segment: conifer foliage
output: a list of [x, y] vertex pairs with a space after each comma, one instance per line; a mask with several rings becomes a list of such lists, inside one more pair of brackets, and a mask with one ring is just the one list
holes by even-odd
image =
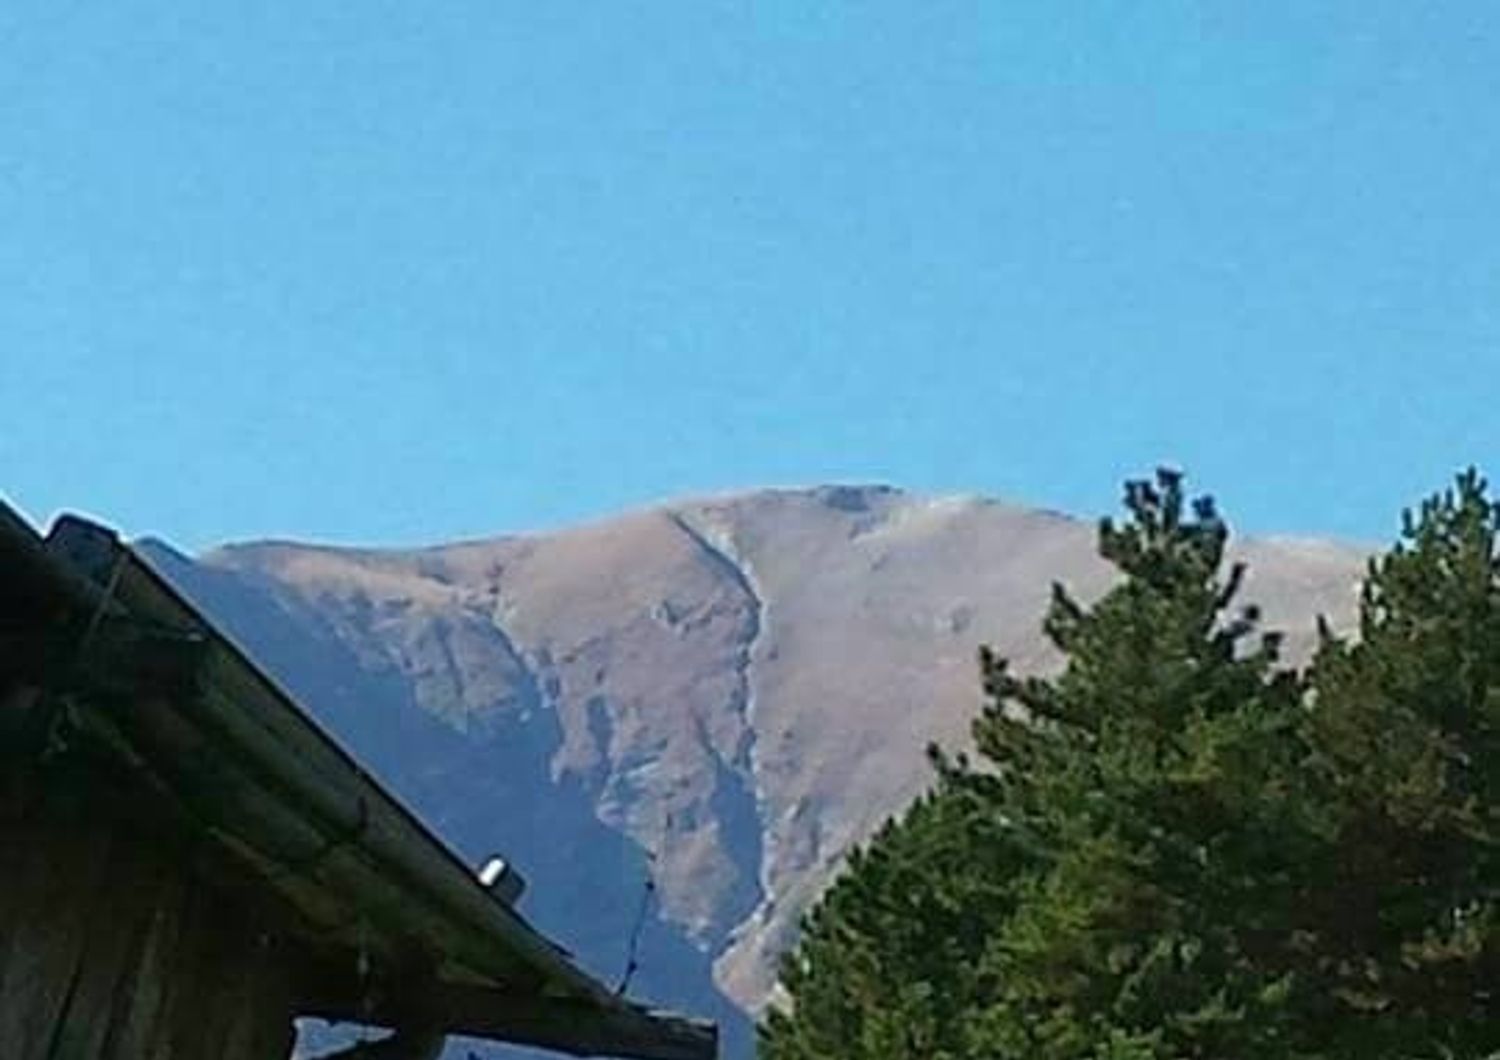
[[1234, 1058], [1483, 1058], [1500, 1048], [1500, 569], [1495, 550], [1500, 515], [1475, 472], [1407, 518], [1400, 545], [1372, 564], [1362, 594], [1358, 637], [1345, 641], [1324, 630], [1315, 660], [1300, 673], [1279, 662], [1279, 636], [1261, 630], [1257, 609], [1238, 603], [1243, 567], [1225, 564], [1227, 528], [1209, 499], [1187, 502], [1177, 473], [1127, 485], [1125, 521], [1100, 524], [1099, 551], [1122, 575], [1114, 588], [1090, 607], [1056, 587], [1044, 629], [1065, 660], [1055, 678], [1018, 677], [991, 651], [980, 655], [985, 704], [974, 726], [976, 760], [934, 752], [935, 788], [859, 853], [810, 918], [781, 976], [788, 1000], [761, 1027], [765, 1060], [878, 1060]]

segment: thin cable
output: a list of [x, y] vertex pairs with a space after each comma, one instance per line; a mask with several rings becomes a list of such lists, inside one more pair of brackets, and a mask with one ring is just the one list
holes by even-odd
[[652, 898], [655, 891], [655, 881], [648, 872], [637, 913], [630, 937], [624, 971], [615, 991], [617, 996], [624, 996], [639, 966], [639, 949]]
[[112, 603], [128, 559], [129, 552], [122, 548], [119, 552], [113, 565], [99, 600], [79, 641], [72, 663], [74, 670], [80, 665], [109, 608]]
[[40, 742], [39, 760], [45, 762], [66, 749], [58, 733], [59, 722], [68, 708], [69, 691], [75, 684], [83, 669], [90, 648], [113, 602], [128, 559], [128, 553], [122, 550], [116, 558], [99, 598], [58, 681], [45, 683], [43, 689], [44, 705], [41, 712], [38, 738]]

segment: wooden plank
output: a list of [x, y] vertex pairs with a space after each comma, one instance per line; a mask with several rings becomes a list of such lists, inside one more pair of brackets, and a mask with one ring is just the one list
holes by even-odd
[[183, 920], [182, 941], [173, 961], [170, 1000], [166, 1010], [163, 1047], [151, 1060], [197, 1060], [200, 1056], [228, 1060], [283, 1060], [291, 1052], [293, 1008], [288, 986], [290, 953], [282, 948], [272, 927], [261, 913], [220, 888], [207, 886], [198, 875], [179, 906]]
[[88, 910], [77, 910], [86, 923], [84, 947], [65, 1009], [60, 1016], [46, 1060], [99, 1060], [116, 1026], [127, 1021], [138, 976], [138, 963], [154, 918], [157, 897], [167, 873], [159, 852], [120, 835], [111, 845], [102, 879], [104, 884], [87, 896]]
[[43, 834], [35, 850], [28, 855], [27, 886], [11, 926], [12, 938], [0, 983], [0, 1039], [7, 1047], [7, 1060], [46, 1060], [77, 981], [88, 939], [88, 913], [94, 889], [105, 885], [104, 871], [112, 841], [107, 832], [84, 830], [69, 814], [53, 813], [50, 807], [45, 812]]
[[286, 972], [276, 940], [266, 934], [248, 940], [240, 961], [240, 986], [231, 1024], [221, 1049], [222, 1060], [279, 1060], [289, 1054], [294, 1042], [293, 1009]]
[[91, 792], [86, 782], [60, 767], [48, 777], [57, 786], [27, 814], [10, 817], [0, 828], [7, 870], [0, 875], [0, 1056], [7, 1060], [197, 1060], [224, 1055], [224, 1042], [237, 1041], [244, 1060], [282, 1060], [290, 1054], [292, 1009], [281, 953], [260, 947], [260, 918], [226, 888], [215, 886], [192, 860], [192, 848], [150, 837], [101, 799], [124, 794], [107, 785]]
[[4, 772], [0, 776], [0, 870], [0, 980], [4, 971], [28, 902], [26, 895], [31, 884], [31, 873], [43, 871], [35, 856], [41, 835], [33, 814], [27, 811], [36, 795], [31, 768], [5, 762]]
[[[390, 984], [367, 996], [365, 1022], [386, 1027], [415, 1026], [441, 1027], [448, 1033], [534, 1046], [582, 1056], [598, 1055], [643, 1060], [712, 1060], [717, 1054], [717, 1031], [712, 1024], [625, 1007], [604, 1010], [591, 1002], [447, 982]], [[310, 989], [303, 1014], [332, 1019], [354, 1007], [353, 997], [318, 997]], [[324, 982], [337, 991], [337, 981], [331, 977]]]
[[175, 974], [182, 919], [179, 906], [186, 900], [188, 884], [179, 866], [173, 866], [166, 870], [149, 903], [149, 918], [131, 963], [132, 975], [126, 990], [123, 1011], [117, 1012], [101, 1052], [101, 1060], [151, 1060], [155, 1049], [164, 1038], [163, 1028], [171, 978]]
[[182, 907], [184, 922], [183, 938], [172, 971], [170, 1002], [166, 1015], [169, 1056], [173, 1060], [187, 1060], [218, 1055], [218, 1046], [227, 1032], [234, 991], [235, 963], [238, 955], [228, 939], [221, 918], [226, 914], [232, 916], [237, 910], [222, 908], [217, 895], [205, 888], [190, 887]]
[[4, 967], [0, 969], [0, 1039], [18, 1056], [37, 1052], [36, 1040], [49, 1031], [50, 1016], [45, 1015], [48, 992], [55, 990], [56, 968], [55, 951], [67, 942], [47, 911], [48, 900], [53, 900], [65, 923], [70, 912], [63, 887], [66, 872], [59, 848], [61, 841], [39, 832], [38, 841], [23, 857], [23, 866], [16, 879], [17, 892], [7, 934]]

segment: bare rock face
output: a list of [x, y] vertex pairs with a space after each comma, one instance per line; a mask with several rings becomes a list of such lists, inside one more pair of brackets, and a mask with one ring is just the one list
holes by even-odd
[[[799, 918], [835, 874], [846, 854], [929, 783], [924, 748], [932, 741], [959, 748], [979, 704], [974, 656], [989, 643], [1026, 672], [1055, 664], [1038, 626], [1053, 580], [1088, 600], [1107, 588], [1112, 574], [1094, 554], [1095, 527], [1065, 516], [966, 497], [922, 498], [881, 486], [756, 492], [675, 504], [563, 532], [400, 551], [332, 549], [281, 543], [230, 546], [191, 561], [156, 547], [154, 559], [465, 853], [476, 858], [498, 848], [533, 880], [525, 910], [603, 976], [619, 971], [643, 897], [649, 912], [634, 992], [717, 1015], [728, 1024], [730, 1054], [748, 1047], [748, 1022], [771, 994], [777, 956], [793, 941]], [[1308, 651], [1319, 613], [1339, 627], [1351, 620], [1365, 553], [1336, 544], [1282, 539], [1249, 542], [1236, 550], [1251, 565], [1244, 598], [1262, 605], [1269, 627], [1286, 630], [1292, 655]]]

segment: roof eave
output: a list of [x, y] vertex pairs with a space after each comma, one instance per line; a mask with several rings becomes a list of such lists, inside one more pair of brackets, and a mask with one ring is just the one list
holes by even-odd
[[[72, 516], [59, 519], [44, 543], [21, 518], [0, 502], [0, 563], [26, 572], [31, 586], [49, 584], [75, 617], [124, 612], [153, 626], [201, 636], [208, 648], [202, 678], [208, 687], [189, 705], [158, 704], [138, 717], [104, 719], [131, 739], [149, 739], [149, 725], [184, 726], [243, 770], [243, 787], [264, 794], [288, 820], [304, 820], [313, 831], [343, 829], [350, 846], [325, 866], [330, 893], [347, 901], [341, 887], [398, 885], [413, 901], [385, 905], [402, 922], [388, 925], [394, 938], [439, 934], [444, 959], [457, 960], [464, 982], [447, 981], [436, 967], [422, 994], [450, 1032], [524, 1042], [579, 1055], [610, 1055], [655, 1060], [713, 1060], [717, 1034], [712, 1025], [644, 1010], [612, 994], [569, 961], [565, 954], [481, 886], [471, 870], [284, 692], [145, 560], [108, 529]], [[350, 1009], [330, 1002], [328, 1015], [342, 1019], [369, 1008], [366, 997]], [[473, 984], [473, 978], [490, 979], [491, 986]], [[298, 885], [320, 886], [316, 878]]]

